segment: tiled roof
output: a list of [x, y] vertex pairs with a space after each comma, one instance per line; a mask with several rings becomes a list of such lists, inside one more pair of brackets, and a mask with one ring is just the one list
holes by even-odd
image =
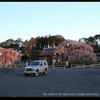
[[54, 51], [54, 48], [47, 48], [43, 50], [41, 54], [42, 55], [52, 55]]
[[100, 57], [100, 53], [96, 53], [97, 57], [99, 55]]

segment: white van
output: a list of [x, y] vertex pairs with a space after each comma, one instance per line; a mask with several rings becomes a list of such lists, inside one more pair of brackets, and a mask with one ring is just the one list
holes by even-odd
[[28, 74], [31, 74], [37, 76], [40, 74], [38, 73], [44, 73], [46, 76], [48, 69], [48, 64], [46, 60], [35, 60], [33, 61], [32, 61], [30, 65], [25, 67], [24, 69], [24, 73], [27, 77]]

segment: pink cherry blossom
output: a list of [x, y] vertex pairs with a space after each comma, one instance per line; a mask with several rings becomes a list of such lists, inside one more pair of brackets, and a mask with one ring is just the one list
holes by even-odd
[[[58, 52], [59, 56], [63, 53], [64, 55], [65, 61], [68, 60], [69, 64], [78, 64], [78, 63], [82, 64], [95, 63], [97, 60], [96, 54], [93, 52], [93, 48], [89, 45], [85, 43], [80, 43], [76, 41], [72, 40], [66, 40], [64, 41], [58, 45], [55, 49], [54, 54], [55, 52], [55, 56]], [[67, 58], [69, 59], [66, 59]]]
[[14, 63], [15, 62], [16, 62], [20, 60], [19, 57], [19, 52], [16, 51], [12, 49], [1, 48], [0, 46], [0, 67], [6, 67]]

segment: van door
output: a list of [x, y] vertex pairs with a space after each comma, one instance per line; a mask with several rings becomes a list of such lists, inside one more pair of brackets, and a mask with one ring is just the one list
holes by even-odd
[[40, 68], [39, 66], [40, 72], [43, 72], [44, 71], [44, 67], [42, 66], [44, 66], [43, 62], [40, 62]]

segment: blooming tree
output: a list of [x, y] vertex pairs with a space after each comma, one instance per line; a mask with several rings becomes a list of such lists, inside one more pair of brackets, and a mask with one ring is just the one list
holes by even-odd
[[59, 56], [59, 57], [63, 54], [64, 55], [64, 59], [63, 62], [66, 61], [70, 62], [68, 63], [71, 64], [86, 64], [95, 63], [97, 60], [95, 53], [93, 52], [93, 48], [89, 45], [85, 43], [80, 43], [76, 41], [72, 40], [66, 40], [64, 41], [55, 48], [54, 54]]
[[0, 66], [2, 67], [6, 67], [14, 63], [15, 62], [19, 61], [20, 60], [19, 57], [19, 52], [16, 51], [11, 49], [1, 48], [0, 46]]

